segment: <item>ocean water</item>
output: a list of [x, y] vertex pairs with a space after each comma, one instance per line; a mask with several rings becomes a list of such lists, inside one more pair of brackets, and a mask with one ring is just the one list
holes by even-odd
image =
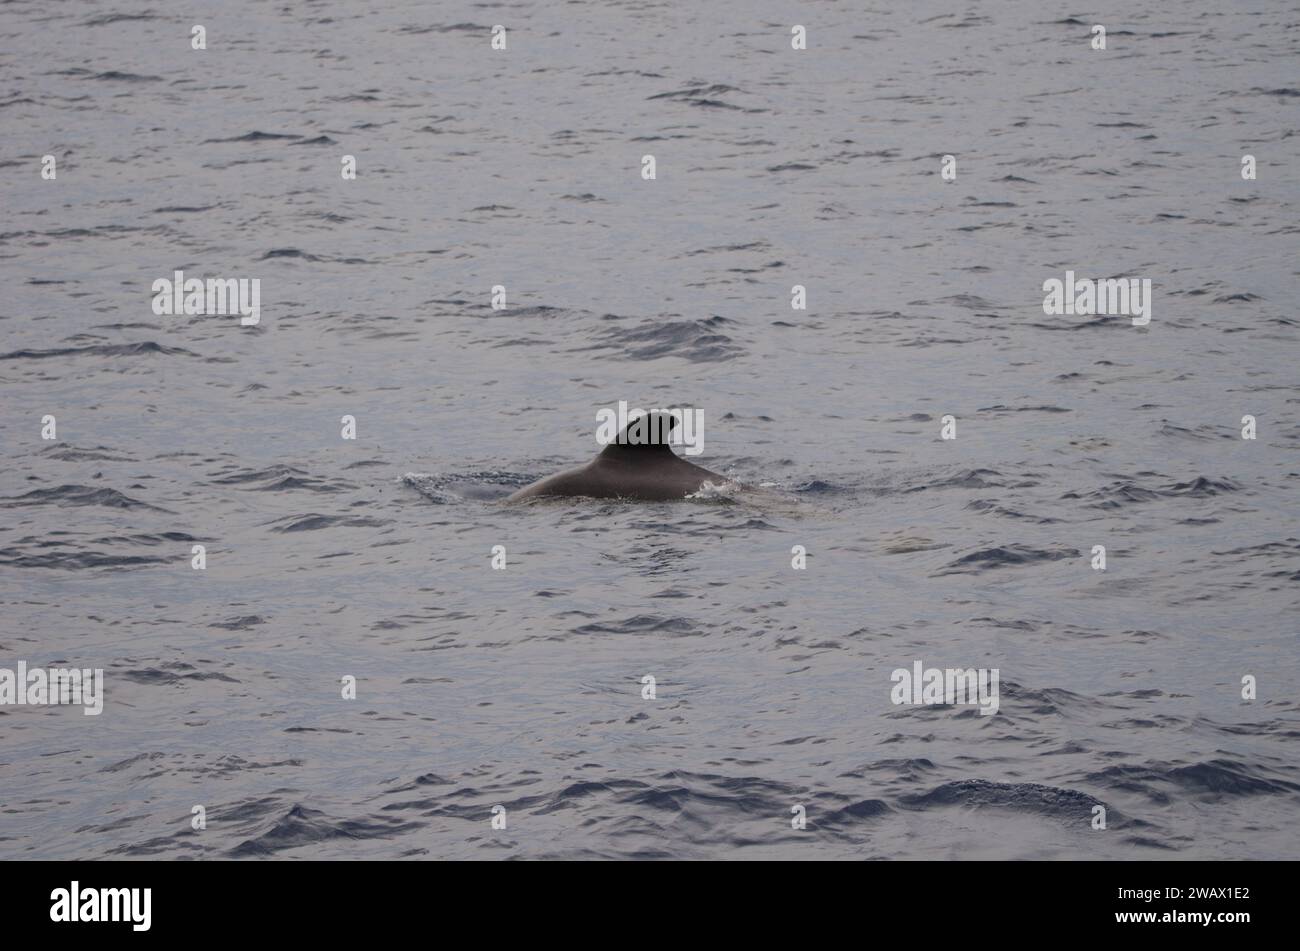
[[[104, 711], [94, 718], [71, 706], [0, 706], [0, 858], [1281, 858], [1300, 848], [1297, 457], [1298, 16], [1293, 2], [1112, 2], [1086, 14], [1030, 2], [875, 4], [228, 2], [197, 14], [156, 4], [0, 2], [0, 436], [0, 666], [103, 668]], [[512, 489], [595, 454], [596, 410], [618, 402], [704, 411], [704, 465], [743, 484], [679, 503], [499, 502]], [[1000, 671], [1000, 709], [892, 704], [891, 672], [915, 664]], [[262, 319], [153, 313], [151, 283], [173, 274], [260, 280]], [[1066, 274], [1151, 280], [1151, 318], [1043, 314], [1043, 282]], [[1107, 49], [1091, 49], [1091, 24], [1107, 25]], [[793, 24], [807, 26], [807, 50], [791, 49]], [[196, 15], [209, 48], [189, 47]]]

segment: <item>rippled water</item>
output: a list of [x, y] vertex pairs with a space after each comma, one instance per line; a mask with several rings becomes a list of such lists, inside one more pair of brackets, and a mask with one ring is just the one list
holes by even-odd
[[[788, 4], [223, 4], [204, 14], [209, 49], [189, 49], [190, 21], [167, 6], [0, 3], [2, 479], [0, 483], [0, 665], [104, 667], [107, 701], [97, 719], [67, 707], [0, 707], [0, 857], [1292, 857], [1297, 850], [1297, 485], [1297, 30], [1293, 3], [1142, 2], [1101, 12], [1109, 49], [1089, 49], [1092, 19], [1030, 3], [802, 5], [810, 48], [792, 51]], [[705, 410], [705, 466], [759, 487], [676, 504], [498, 503], [512, 488], [592, 456], [596, 409], [619, 401]], [[1152, 280], [1153, 320], [1043, 316], [1042, 282], [1065, 272]], [[1001, 711], [891, 705], [891, 670], [914, 663], [1000, 669]], [[150, 284], [178, 269], [192, 276], [260, 278], [262, 319], [153, 315]], [[808, 310], [790, 309], [791, 285], [808, 287]], [[957, 156], [957, 181], [939, 178], [941, 155]], [[40, 179], [42, 155], [58, 157], [57, 180]], [[508, 27], [508, 50], [489, 49], [496, 23]], [[192, 545], [207, 546], [207, 570], [190, 569]], [[957, 417], [957, 440], [938, 438], [943, 415]], [[1239, 438], [1244, 414], [1257, 417], [1258, 440]], [[1245, 153], [1258, 158], [1256, 182], [1238, 174]], [[340, 178], [342, 155], [357, 156], [357, 180]], [[357, 418], [358, 439], [340, 439], [341, 416]], [[1246, 674], [1259, 678], [1258, 700], [1240, 699]], [[40, 439], [44, 415], [57, 417], [57, 442]], [[642, 155], [656, 155], [657, 179], [640, 179]], [[792, 546], [807, 548], [808, 570], [791, 570]], [[507, 287], [508, 309], [489, 308], [495, 284]]]

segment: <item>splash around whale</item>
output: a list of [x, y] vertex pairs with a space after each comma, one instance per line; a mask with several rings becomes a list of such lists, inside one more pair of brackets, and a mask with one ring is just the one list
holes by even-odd
[[679, 422], [670, 414], [652, 413], [634, 420], [589, 463], [551, 475], [513, 493], [505, 501], [510, 502], [549, 497], [586, 497], [602, 499], [616, 498], [649, 501], [666, 501], [683, 499], [703, 489], [706, 483], [721, 487], [731, 479], [695, 465], [676, 455], [669, 445], [668, 436]]

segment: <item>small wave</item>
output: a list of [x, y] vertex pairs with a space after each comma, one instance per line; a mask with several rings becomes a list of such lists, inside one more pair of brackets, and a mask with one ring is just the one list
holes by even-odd
[[123, 22], [150, 21], [159, 18], [152, 13], [128, 14], [114, 13], [116, 14], [104, 14], [93, 16], [84, 21], [83, 25], [94, 27], [108, 25]]
[[973, 573], [1015, 566], [1019, 566], [1079, 557], [1080, 553], [1077, 549], [1036, 549], [1020, 545], [1009, 545], [975, 551], [959, 558], [945, 566], [939, 574]]
[[792, 491], [813, 496], [836, 496], [856, 493], [854, 488], [849, 486], [825, 481], [818, 479], [814, 479], [794, 486]]
[[295, 804], [285, 813], [274, 819], [267, 828], [230, 850], [228, 854], [232, 857], [248, 857], [267, 856], [290, 849], [329, 840], [342, 839], [387, 838], [418, 828], [420, 824], [381, 817], [362, 819], [342, 820], [330, 818], [323, 812]]
[[263, 617], [256, 615], [234, 617], [210, 624], [209, 627], [231, 631], [247, 630], [253, 627], [267, 623]]
[[663, 617], [655, 615], [636, 615], [618, 622], [604, 623], [591, 623], [574, 628], [574, 633], [583, 634], [643, 634], [654, 633], [677, 637], [705, 636], [707, 632], [691, 621], [680, 617]]
[[427, 500], [436, 504], [450, 504], [460, 501], [494, 501], [504, 498], [517, 489], [536, 481], [538, 476], [500, 470], [489, 470], [480, 472], [452, 475], [429, 474], [408, 472], [402, 476], [400, 481], [416, 491]]
[[274, 465], [265, 469], [241, 471], [210, 480], [215, 484], [245, 486], [255, 491], [280, 491], [303, 490], [324, 493], [335, 493], [354, 487], [347, 483], [333, 483], [311, 476], [303, 470], [287, 465]]
[[163, 77], [159, 76], [136, 74], [113, 70], [95, 74], [89, 78], [102, 81], [115, 81], [136, 83], [162, 81]]
[[1088, 492], [1067, 491], [1061, 498], [1084, 501], [1092, 508], [1117, 508], [1125, 505], [1144, 503], [1166, 498], [1205, 498], [1241, 490], [1241, 486], [1225, 478], [1217, 479], [1197, 477], [1189, 481], [1170, 484], [1157, 488], [1148, 488], [1137, 484], [1132, 480], [1121, 480]]
[[647, 320], [632, 328], [611, 327], [599, 335], [611, 346], [621, 351], [621, 357], [632, 360], [651, 360], [663, 357], [676, 356], [692, 362], [723, 362], [734, 358], [742, 353], [743, 349], [723, 331], [734, 323], [720, 315], [704, 319], [676, 321]]
[[0, 506], [13, 508], [34, 505], [55, 505], [98, 506], [128, 510], [140, 509], [164, 512], [168, 510], [132, 498], [116, 490], [108, 488], [95, 488], [74, 484], [66, 484], [54, 488], [33, 490], [18, 496], [5, 498], [0, 502]]
[[303, 135], [295, 134], [267, 133], [255, 130], [240, 136], [226, 138], [206, 139], [200, 144], [250, 143], [256, 143], [278, 141], [289, 141], [303, 139]]
[[151, 354], [197, 356], [194, 352], [178, 347], [167, 347], [152, 341], [144, 341], [136, 343], [57, 348], [41, 350], [26, 349], [0, 354], [0, 360], [19, 359], [44, 359], [67, 356], [134, 356]]
[[965, 470], [954, 475], [940, 478], [922, 485], [907, 487], [906, 492], [918, 492], [932, 489], [951, 488], [979, 489], [1002, 488], [1007, 486], [1001, 474], [995, 470], [981, 468]]
[[1204, 477], [1198, 477], [1188, 482], [1175, 483], [1163, 492], [1167, 496], [1185, 496], [1198, 498], [1215, 496], [1221, 494], [1240, 490], [1241, 486], [1227, 479], [1212, 479]]
[[714, 84], [710, 85], [698, 86], [648, 96], [648, 101], [667, 100], [700, 107], [717, 108], [748, 112], [763, 111], [744, 108], [727, 102], [718, 97], [740, 91], [737, 88], [723, 84]]
[[313, 513], [301, 515], [290, 516], [274, 521], [272, 531], [279, 533], [288, 533], [306, 531], [315, 531], [335, 527], [380, 527], [389, 524], [388, 520], [362, 516], [334, 516]]
[[1300, 793], [1300, 784], [1268, 776], [1263, 766], [1251, 766], [1235, 760], [1222, 758], [1178, 767], [1167, 763], [1153, 763], [1143, 766], [1112, 766], [1089, 775], [1088, 781], [1130, 792], [1142, 793], [1157, 803], [1169, 802], [1168, 793], [1160, 787], [1171, 785], [1206, 799], [1226, 797], [1282, 794], [1293, 795]]
[[465, 22], [448, 25], [439, 24], [426, 26], [418, 26], [410, 25], [399, 28], [396, 32], [404, 34], [418, 35], [430, 33], [453, 33], [457, 32], [490, 34], [490, 26]]
[[42, 450], [42, 454], [45, 458], [73, 462], [98, 461], [135, 462], [132, 457], [113, 454], [115, 450], [105, 446], [100, 446], [84, 449], [65, 444], [52, 447]]
[[[1104, 803], [1092, 796], [1076, 790], [1031, 783], [1004, 783], [978, 779], [965, 779], [942, 784], [927, 792], [901, 796], [900, 803], [910, 809], [927, 809], [953, 806], [1003, 809], [1015, 812], [1045, 816], [1069, 824], [1078, 824], [1084, 829], [1093, 817], [1093, 807]], [[1113, 807], [1106, 806], [1110, 822], [1120, 817]]]
[[169, 686], [191, 681], [203, 681], [212, 680], [233, 683], [241, 683], [235, 678], [219, 672], [206, 672], [197, 670], [191, 665], [181, 662], [164, 664], [160, 667], [151, 667], [117, 672], [117, 676], [136, 683], [148, 686]]
[[0, 549], [0, 564], [16, 567], [71, 570], [127, 568], [166, 564], [173, 560], [154, 556], [129, 556], [90, 552], [63, 551], [26, 554], [15, 548]]

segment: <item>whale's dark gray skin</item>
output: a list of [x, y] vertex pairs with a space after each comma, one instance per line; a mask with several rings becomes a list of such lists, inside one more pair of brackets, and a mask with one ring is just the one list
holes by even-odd
[[[633, 420], [615, 442], [610, 443], [588, 464], [560, 472], [520, 489], [505, 500], [511, 502], [540, 497], [566, 497], [619, 498], [652, 501], [678, 500], [700, 490], [705, 482], [721, 485], [729, 481], [726, 477], [690, 463], [675, 454], [667, 442], [635, 444], [627, 439]], [[662, 432], [665, 439], [677, 421], [670, 416], [664, 416]]]

